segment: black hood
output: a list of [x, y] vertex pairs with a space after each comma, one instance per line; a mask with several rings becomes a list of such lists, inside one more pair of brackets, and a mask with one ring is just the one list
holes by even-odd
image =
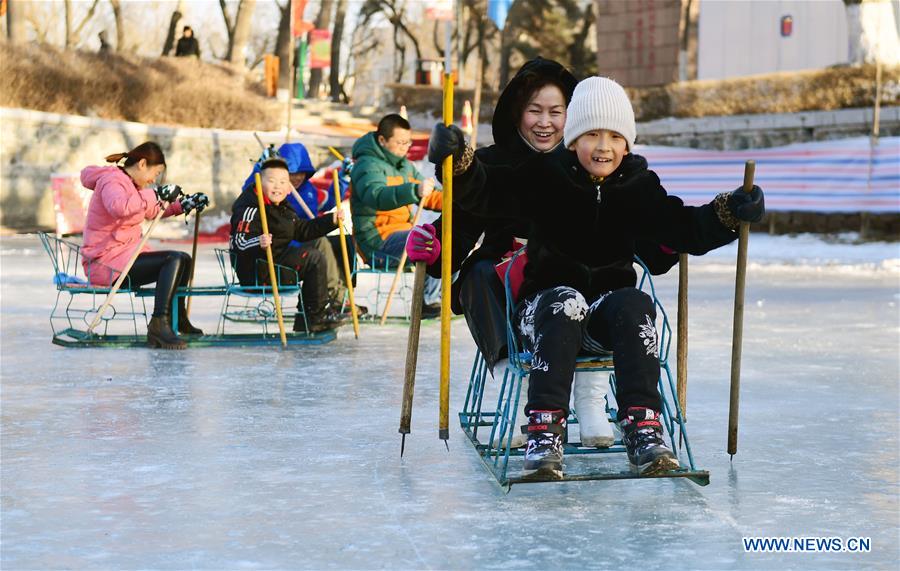
[[563, 87], [563, 94], [568, 105], [578, 80], [571, 73], [558, 62], [537, 57], [525, 63], [507, 85], [500, 95], [493, 115], [492, 126], [492, 131], [495, 144], [504, 146], [519, 138], [517, 131], [518, 117], [512, 117], [512, 105], [516, 94], [522, 87], [526, 77], [531, 74], [556, 79]]

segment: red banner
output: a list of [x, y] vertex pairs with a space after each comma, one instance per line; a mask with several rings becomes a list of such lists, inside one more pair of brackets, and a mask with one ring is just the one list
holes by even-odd
[[313, 24], [303, 20], [304, 13], [307, 2], [307, 0], [292, 0], [292, 35], [296, 38], [301, 36], [314, 28]]
[[331, 32], [327, 30], [314, 29], [309, 32], [308, 40], [309, 48], [309, 69], [330, 67], [331, 59]]

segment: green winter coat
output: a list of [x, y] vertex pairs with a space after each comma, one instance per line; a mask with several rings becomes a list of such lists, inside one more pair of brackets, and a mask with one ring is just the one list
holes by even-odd
[[[375, 132], [370, 132], [356, 141], [352, 150], [354, 164], [351, 174], [351, 207], [354, 237], [360, 252], [366, 259], [370, 259], [372, 252], [380, 250], [386, 238], [395, 232], [410, 230], [412, 217], [410, 206], [419, 202], [417, 191], [422, 176], [408, 159], [395, 156], [380, 145]], [[441, 192], [434, 192], [425, 201], [425, 207], [434, 210], [441, 210]]]

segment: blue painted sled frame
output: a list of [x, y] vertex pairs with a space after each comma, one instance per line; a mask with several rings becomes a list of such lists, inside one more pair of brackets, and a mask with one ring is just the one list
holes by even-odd
[[[504, 371], [493, 411], [484, 407], [485, 388], [490, 374], [486, 362], [480, 353], [475, 356], [463, 410], [459, 414], [461, 427], [473, 445], [484, 467], [507, 492], [515, 484], [526, 483], [570, 481], [667, 478], [686, 478], [702, 486], [709, 484], [709, 472], [696, 468], [686, 429], [686, 420], [676, 397], [675, 379], [667, 363], [671, 344], [672, 333], [667, 314], [658, 299], [649, 271], [642, 261], [635, 258], [643, 273], [637, 287], [652, 297], [657, 310], [660, 340], [660, 376], [658, 386], [662, 400], [662, 421], [672, 449], [678, 457], [683, 468], [650, 476], [641, 476], [629, 470], [622, 470], [617, 467], [627, 463], [626, 450], [619, 436], [612, 447], [604, 449], [584, 447], [580, 442], [566, 442], [563, 456], [568, 460], [562, 480], [539, 480], [510, 476], [510, 469], [520, 470], [524, 449], [510, 449], [517, 422], [521, 384], [531, 366], [531, 355], [520, 346], [512, 328], [514, 307], [509, 282], [509, 263], [505, 281], [507, 300], [507, 340], [510, 356], [508, 365]], [[580, 371], [601, 371], [610, 373], [611, 395], [615, 395], [615, 378], [612, 355], [579, 357], [576, 367]], [[612, 466], [610, 462], [582, 462], [590, 456], [607, 456], [616, 455], [617, 466]], [[608, 404], [607, 413], [610, 421], [616, 418], [617, 410]], [[578, 423], [576, 414], [571, 412], [567, 423], [571, 426]], [[576, 469], [571, 470], [569, 464], [577, 464]], [[680, 445], [676, 447], [676, 433]], [[479, 439], [486, 435], [485, 442]]]

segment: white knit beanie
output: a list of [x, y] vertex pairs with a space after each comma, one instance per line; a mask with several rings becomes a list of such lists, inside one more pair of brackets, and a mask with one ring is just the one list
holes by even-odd
[[623, 87], [612, 79], [594, 76], [585, 79], [577, 84], [567, 109], [567, 115], [564, 130], [564, 143], [567, 148], [581, 135], [592, 130], [605, 129], [617, 132], [625, 137], [629, 152], [633, 146], [636, 135], [634, 112], [628, 96]]

